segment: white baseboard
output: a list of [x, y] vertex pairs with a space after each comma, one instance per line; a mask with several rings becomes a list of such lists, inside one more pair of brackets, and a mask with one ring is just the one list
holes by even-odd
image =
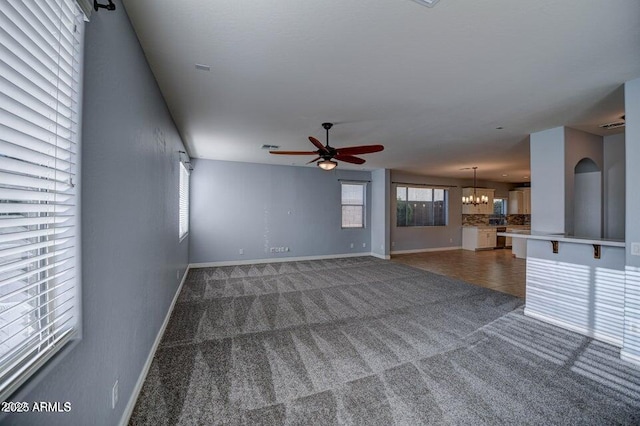
[[606, 334], [560, 320], [528, 309], [525, 306], [524, 315], [528, 316], [559, 327], [569, 330], [618, 347], [622, 347], [623, 343], [622, 339]]
[[402, 254], [407, 254], [418, 253], [429, 252], [444, 251], [457, 250], [462, 249], [462, 246], [455, 246], [451, 247], [447, 247], [427, 248], [421, 249], [405, 250], [401, 250], [391, 251], [391, 255]]
[[142, 371], [134, 387], [131, 397], [130, 397], [119, 424], [121, 426], [126, 426], [129, 422], [130, 418], [132, 414], [137, 400], [147, 376], [157, 349], [160, 343], [172, 313], [188, 274], [190, 266], [187, 266], [177, 290], [171, 303], [162, 325], [159, 330], [153, 345], [145, 363]]
[[624, 349], [622, 349], [620, 353], [620, 356], [622, 360], [638, 365], [640, 365], [640, 355], [635, 354], [629, 352]]
[[188, 266], [191, 268], [205, 268], [209, 267], [232, 266], [256, 264], [273, 263], [316, 260], [357, 257], [370, 256], [376, 256], [370, 252], [361, 252], [359, 253], [336, 254], [328, 255], [307, 256], [297, 257], [291, 257], [271, 258], [261, 259], [239, 260], [196, 263], [192, 263]]
[[384, 255], [372, 252], [371, 251], [370, 255], [377, 258], [385, 260], [390, 260], [391, 256], [389, 255]]

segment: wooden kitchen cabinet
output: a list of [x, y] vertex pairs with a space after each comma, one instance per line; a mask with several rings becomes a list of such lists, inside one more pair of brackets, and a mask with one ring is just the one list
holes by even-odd
[[531, 193], [530, 188], [520, 188], [509, 191], [508, 206], [508, 214], [531, 214]]
[[[493, 214], [494, 189], [480, 188], [476, 188], [476, 196], [478, 197], [487, 196], [488, 200], [488, 204], [481, 204], [476, 206], [472, 205], [462, 205], [462, 214]], [[463, 188], [462, 193], [463, 197], [472, 196], [475, 194], [473, 188]]]
[[510, 190], [508, 198], [508, 214], [523, 214], [519, 212], [523, 209], [523, 199], [524, 195], [522, 191], [516, 190]]
[[492, 249], [496, 247], [497, 241], [496, 229], [492, 229], [488, 230], [478, 230], [478, 249]]
[[462, 240], [463, 249], [468, 250], [474, 250], [492, 249], [496, 247], [497, 240], [496, 229], [492, 228], [463, 227]]

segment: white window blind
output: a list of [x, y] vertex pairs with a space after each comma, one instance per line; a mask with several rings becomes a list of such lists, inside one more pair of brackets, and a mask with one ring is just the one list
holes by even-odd
[[181, 239], [188, 233], [189, 227], [189, 181], [190, 175], [188, 167], [181, 161], [180, 164], [179, 189], [179, 238]]
[[364, 215], [365, 189], [365, 185], [360, 183], [342, 183], [341, 187], [342, 221], [342, 228], [364, 228]]
[[0, 397], [4, 400], [37, 369], [77, 333], [79, 321], [79, 294], [77, 197], [78, 183], [78, 138], [82, 44], [84, 23], [82, 14], [74, 0], [1, 0], [0, 5]]

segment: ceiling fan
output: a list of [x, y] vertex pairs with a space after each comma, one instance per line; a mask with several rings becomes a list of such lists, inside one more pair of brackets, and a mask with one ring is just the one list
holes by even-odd
[[317, 155], [318, 157], [308, 162], [309, 164], [318, 160], [317, 165], [324, 170], [331, 170], [335, 168], [338, 163], [332, 159], [355, 164], [364, 164], [365, 160], [354, 155], [358, 155], [379, 152], [384, 150], [384, 145], [371, 145], [355, 146], [339, 148], [334, 148], [329, 145], [329, 131], [332, 127], [334, 123], [323, 123], [322, 125], [326, 132], [326, 145], [324, 145], [316, 138], [309, 136], [309, 140], [314, 146], [318, 148], [316, 151], [268, 151], [272, 154], [285, 155]]

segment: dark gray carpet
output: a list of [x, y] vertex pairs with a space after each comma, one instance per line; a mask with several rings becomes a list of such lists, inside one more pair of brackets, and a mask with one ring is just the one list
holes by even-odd
[[618, 349], [523, 316], [521, 299], [417, 269], [369, 257], [201, 269], [190, 271], [131, 418], [131, 425], [255, 424], [274, 425], [319, 425], [522, 424], [595, 425], [640, 423], [640, 372], [619, 359]]

